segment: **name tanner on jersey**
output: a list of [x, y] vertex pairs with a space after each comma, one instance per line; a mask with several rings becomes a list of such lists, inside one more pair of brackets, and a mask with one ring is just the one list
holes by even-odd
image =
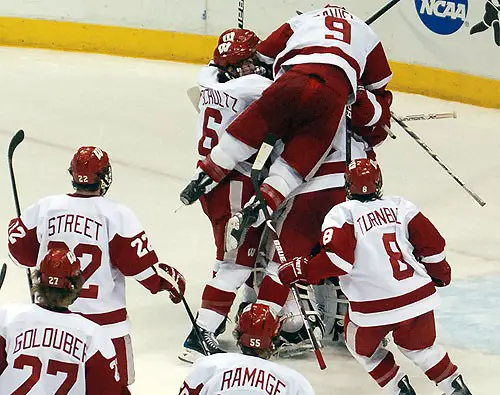
[[251, 386], [260, 389], [270, 395], [275, 395], [284, 393], [283, 390], [286, 389], [286, 384], [277, 378], [271, 373], [261, 369], [255, 368], [249, 368], [237, 367], [239, 368], [229, 370], [224, 372], [222, 381], [220, 391], [227, 390], [234, 387], [240, 387]]
[[97, 240], [99, 239], [99, 231], [103, 225], [94, 219], [78, 214], [65, 214], [52, 217], [48, 221], [48, 235], [49, 237], [59, 233], [75, 233], [80, 234], [92, 239]]
[[215, 105], [220, 107], [227, 108], [237, 114], [236, 106], [238, 102], [238, 99], [224, 92], [217, 90], [209, 88], [202, 88], [200, 92], [201, 105], [206, 106], [211, 105]]
[[364, 234], [373, 228], [377, 226], [382, 226], [391, 223], [397, 223], [397, 208], [391, 208], [383, 207], [363, 215], [356, 221], [363, 235]]
[[46, 348], [50, 348], [61, 351], [73, 357], [77, 360], [82, 362], [86, 361], [88, 347], [86, 343], [82, 340], [68, 332], [55, 328], [48, 327], [46, 328], [35, 328], [27, 330], [15, 337], [15, 346], [13, 354], [15, 354], [21, 351], [43, 347]]

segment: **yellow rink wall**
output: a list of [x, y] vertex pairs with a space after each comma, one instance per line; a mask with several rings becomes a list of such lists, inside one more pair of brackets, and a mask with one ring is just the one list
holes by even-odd
[[[69, 22], [7, 17], [0, 17], [0, 45], [43, 48], [70, 51], [79, 51], [123, 56], [197, 63], [204, 63], [209, 60], [217, 41], [217, 37], [167, 31], [141, 29]], [[500, 108], [500, 81], [426, 66], [396, 62], [391, 62], [394, 73], [390, 88], [399, 91], [421, 94], [442, 99], [462, 102], [485, 107]]]

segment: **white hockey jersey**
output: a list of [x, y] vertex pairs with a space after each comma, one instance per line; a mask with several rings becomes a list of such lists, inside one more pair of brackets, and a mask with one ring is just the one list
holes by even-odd
[[[330, 275], [340, 275], [340, 286], [350, 302], [349, 315], [353, 322], [360, 326], [377, 326], [400, 322], [423, 314], [436, 308], [440, 302], [432, 279], [427, 272], [437, 272], [440, 265], [448, 267], [444, 250], [445, 241], [433, 225], [418, 209], [415, 205], [401, 197], [385, 197], [374, 201], [362, 202], [351, 200], [337, 205], [326, 215], [322, 228], [323, 234], [321, 243], [324, 247], [321, 253], [309, 262], [308, 267], [312, 278], [328, 277], [324, 270], [333, 269]], [[316, 272], [321, 267], [322, 273]]]
[[263, 395], [276, 394], [285, 395], [314, 395], [314, 391], [311, 385], [302, 375], [288, 367], [256, 357], [233, 353], [224, 353], [201, 358], [196, 361], [180, 390], [179, 395], [222, 395], [226, 394], [251, 395]]
[[359, 80], [363, 80], [364, 87], [371, 91], [386, 85], [392, 77], [385, 53], [378, 37], [368, 25], [342, 7], [338, 6], [325, 6], [325, 8], [308, 12], [297, 16], [291, 19], [274, 32], [258, 46], [258, 51], [264, 61], [273, 62], [274, 72], [276, 79], [290, 67], [297, 64], [318, 63], [334, 65], [344, 70], [351, 84], [353, 93], [349, 105], [354, 102]]
[[71, 249], [80, 260], [85, 283], [80, 296], [70, 308], [74, 312], [80, 313], [98, 324], [105, 326], [111, 338], [123, 337], [131, 331], [126, 309], [125, 276], [132, 276], [152, 292], [156, 294], [160, 278], [152, 267], [159, 259], [150, 244], [148, 238], [134, 213], [127, 207], [100, 196], [86, 197], [74, 194], [50, 196], [25, 210], [21, 217], [12, 220], [9, 227], [9, 250], [12, 259], [22, 266], [37, 267], [50, 248], [64, 245]]
[[[262, 76], [255, 74], [248, 75], [220, 83], [217, 77], [219, 70], [213, 66], [205, 66], [199, 73], [198, 81], [200, 92], [200, 97], [199, 106], [200, 114], [198, 124], [198, 151], [200, 159], [204, 159], [218, 143], [228, 125], [251, 104], [261, 96], [263, 91], [271, 85], [272, 81]], [[235, 168], [235, 170], [245, 175], [249, 176], [252, 165], [247, 162], [241, 162]]]
[[115, 349], [111, 340], [100, 326], [79, 315], [68, 312], [55, 312], [33, 304], [31, 305], [12, 305], [0, 307], [0, 394], [22, 394], [39, 395], [58, 394], [63, 395], [103, 394], [110, 395], [122, 393], [122, 387], [118, 384], [119, 376], [116, 367]]

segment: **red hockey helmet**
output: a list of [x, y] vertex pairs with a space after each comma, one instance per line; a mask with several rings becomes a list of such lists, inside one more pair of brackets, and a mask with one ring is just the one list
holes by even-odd
[[357, 159], [352, 161], [349, 165], [345, 175], [346, 181], [346, 186], [349, 195], [363, 195], [380, 194], [382, 186], [382, 177], [380, 169], [376, 161], [369, 159]]
[[259, 37], [252, 31], [245, 29], [236, 29], [232, 28], [225, 31], [220, 35], [216, 49], [215, 48], [213, 58], [215, 65], [224, 68], [231, 66], [235, 66], [239, 65], [247, 59], [253, 57], [257, 45], [260, 41]]
[[269, 306], [259, 303], [255, 303], [246, 307], [239, 318], [239, 324], [238, 331], [240, 335], [238, 342], [241, 346], [251, 349], [267, 351], [274, 351], [275, 346], [274, 341], [280, 332], [281, 323], [279, 319], [272, 311]]
[[78, 149], [71, 162], [69, 171], [72, 176], [74, 186], [91, 186], [99, 183], [104, 196], [112, 181], [111, 167], [108, 155], [105, 151], [97, 147], [91, 146], [83, 146]]
[[80, 261], [76, 257], [68, 248], [51, 248], [48, 252], [40, 264], [40, 281], [50, 287], [68, 289], [74, 289], [74, 284], [68, 279], [70, 278], [79, 276], [81, 273]]

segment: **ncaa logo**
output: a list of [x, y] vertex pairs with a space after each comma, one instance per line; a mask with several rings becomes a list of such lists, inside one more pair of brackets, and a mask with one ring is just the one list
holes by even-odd
[[465, 22], [468, 10], [468, 0], [415, 0], [416, 8], [422, 22], [432, 31], [438, 34], [445, 35], [449, 35], [455, 33], [462, 27]]

